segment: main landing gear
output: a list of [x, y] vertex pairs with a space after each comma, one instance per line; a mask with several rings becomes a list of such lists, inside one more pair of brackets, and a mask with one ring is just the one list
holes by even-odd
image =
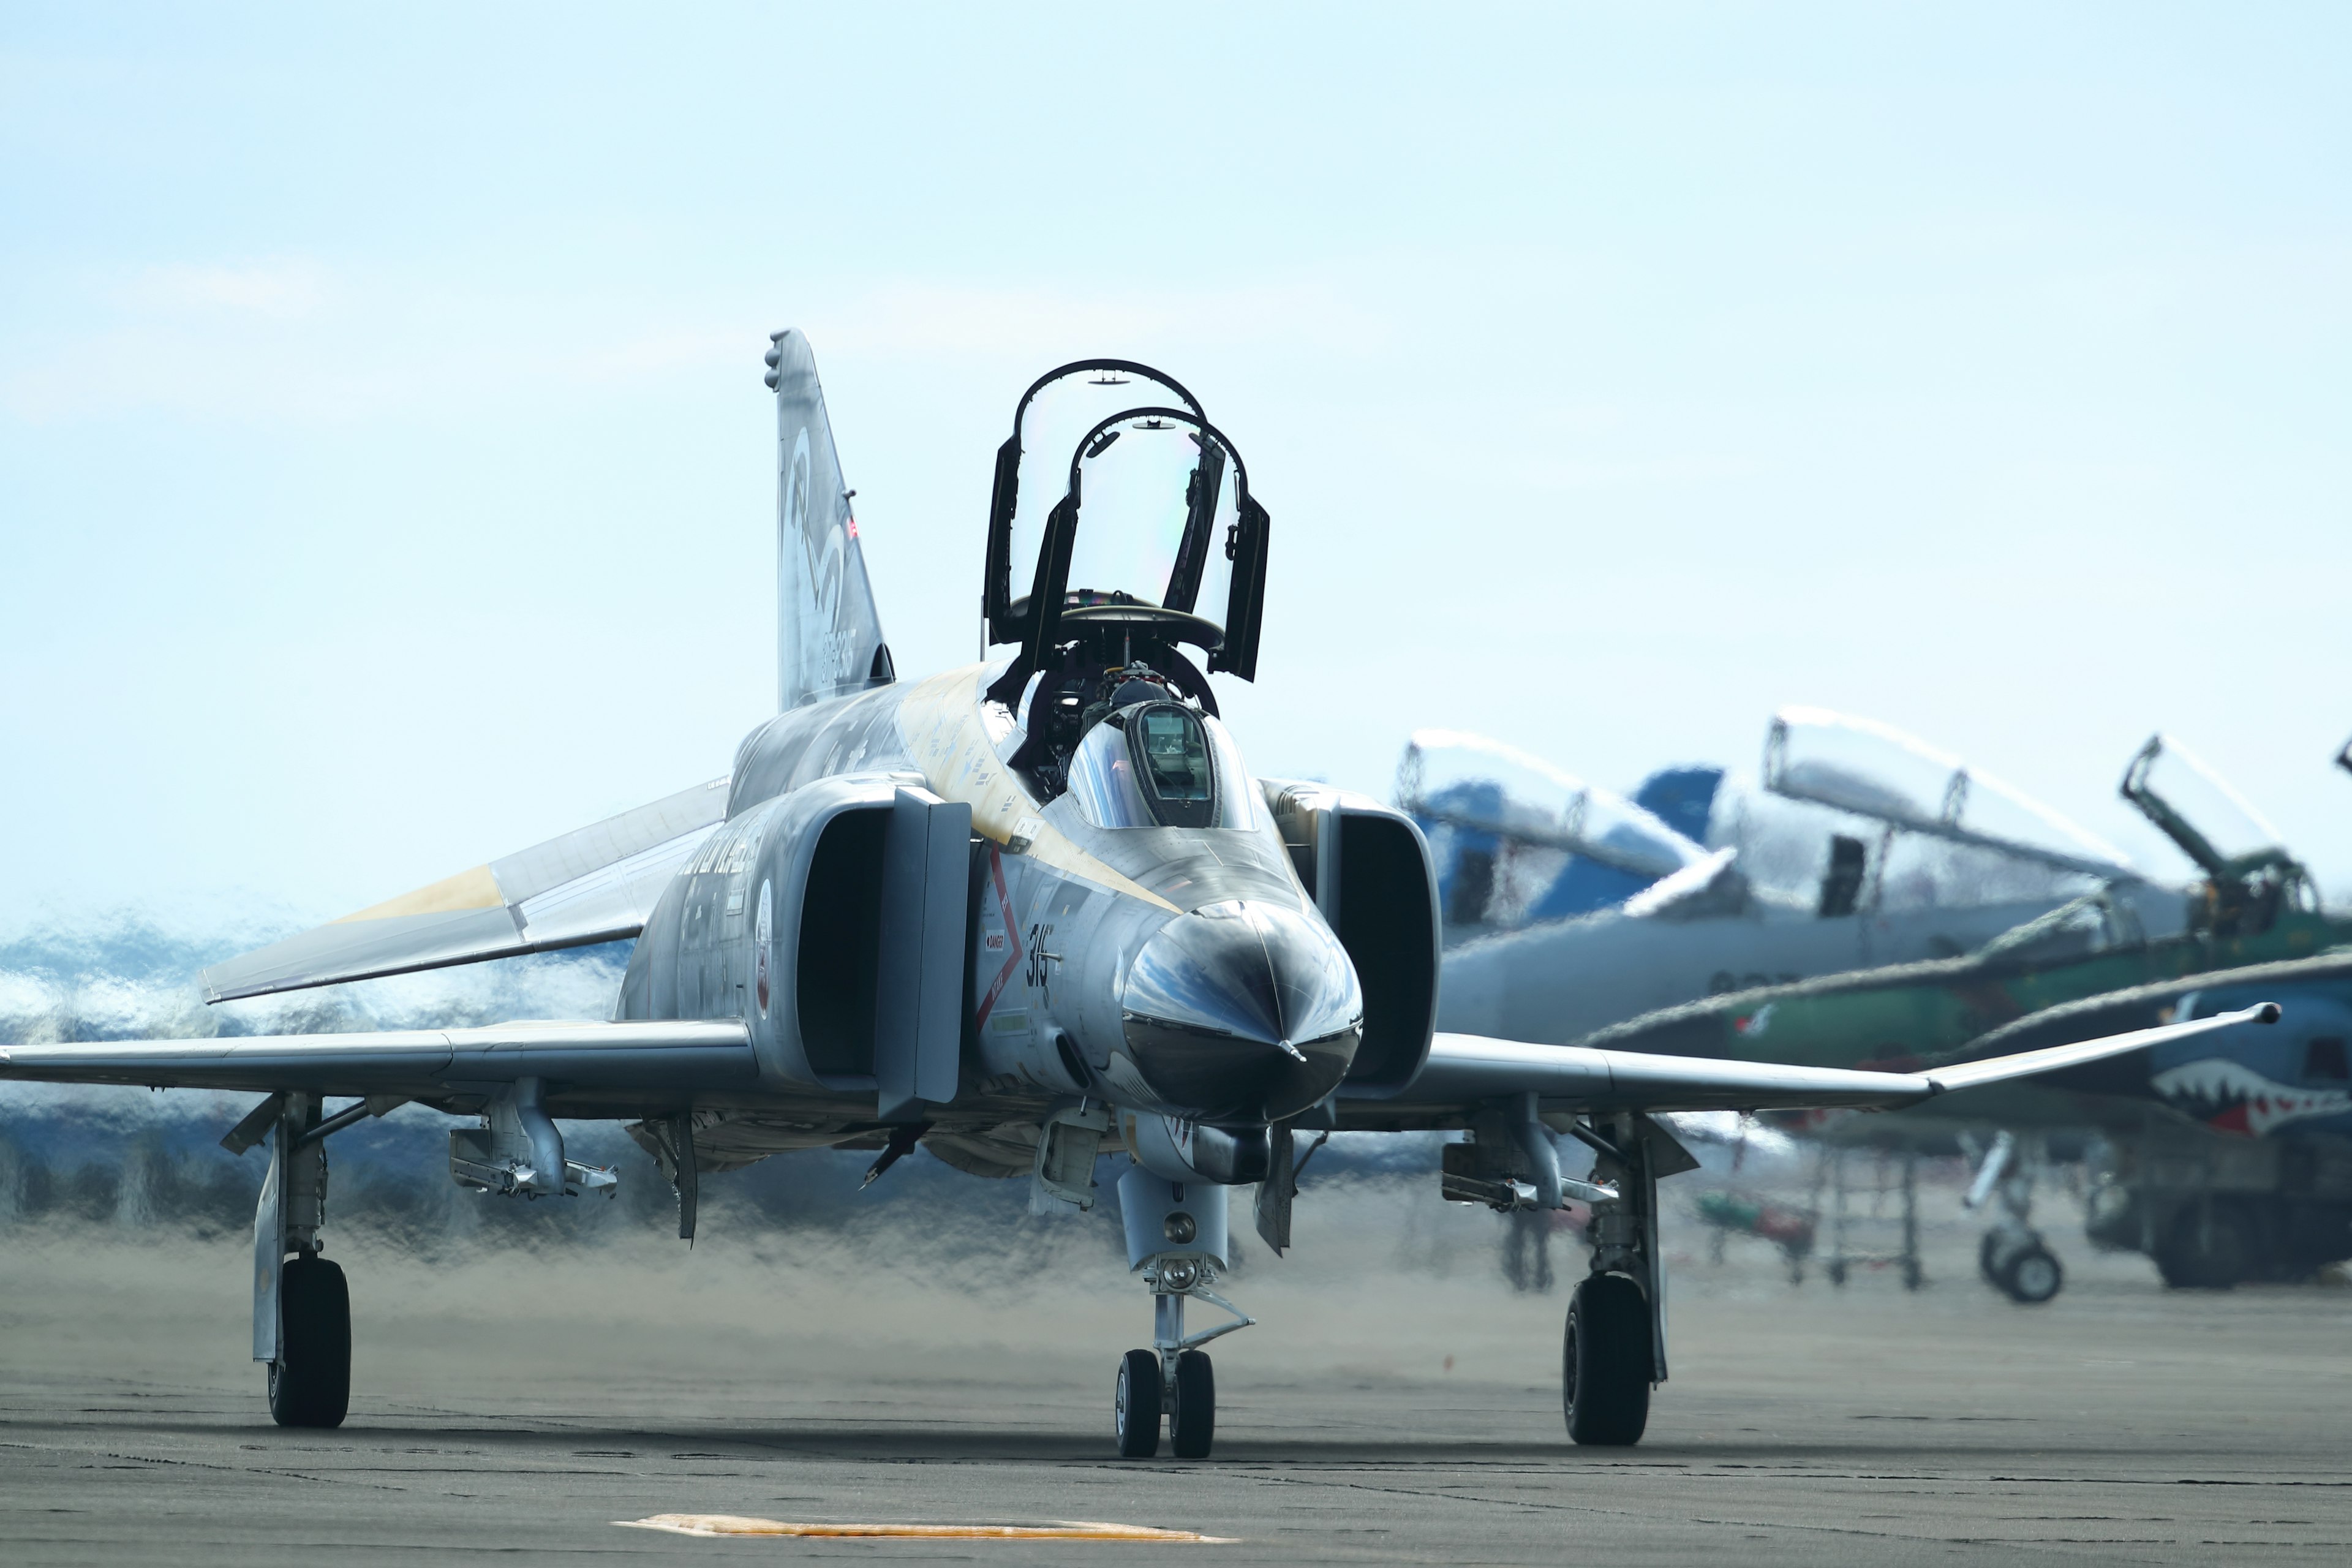
[[[1212, 1450], [1215, 1426], [1215, 1384], [1211, 1357], [1198, 1346], [1255, 1321], [1210, 1288], [1226, 1262], [1228, 1231], [1225, 1191], [1215, 1184], [1171, 1183], [1137, 1165], [1120, 1176], [1118, 1190], [1131, 1271], [1140, 1272], [1154, 1299], [1155, 1347], [1127, 1352], [1117, 1373], [1114, 1407], [1115, 1435], [1121, 1458], [1142, 1458], [1157, 1456], [1164, 1421], [1172, 1454], [1179, 1458], [1206, 1458]], [[1197, 1299], [1231, 1314], [1233, 1321], [1188, 1333], [1184, 1323], [1186, 1299]]]
[[327, 1183], [325, 1133], [316, 1096], [293, 1092], [284, 1096], [268, 1132], [273, 1152], [255, 1219], [254, 1359], [268, 1363], [268, 1405], [273, 1417], [281, 1426], [339, 1427], [348, 1410], [352, 1341], [347, 1283], [339, 1266], [320, 1255]]
[[[399, 1097], [365, 1098], [328, 1117], [317, 1094], [289, 1090], [264, 1100], [222, 1140], [223, 1147], [238, 1155], [267, 1140], [272, 1152], [256, 1215], [254, 1243], [253, 1360], [266, 1364], [271, 1416], [281, 1426], [331, 1428], [341, 1425], [348, 1412], [352, 1342], [348, 1285], [341, 1268], [320, 1255], [328, 1174], [325, 1139], [333, 1132], [404, 1104]], [[480, 1128], [451, 1131], [451, 1173], [461, 1186], [526, 1197], [593, 1191], [614, 1194], [615, 1173], [565, 1159], [560, 1131], [544, 1110], [541, 1080], [524, 1077], [489, 1098]], [[670, 1138], [686, 1154], [673, 1173], [680, 1188], [682, 1237], [693, 1234], [695, 1182], [689, 1121], [683, 1113], [669, 1124]]]
[[[1505, 1214], [1560, 1210], [1571, 1197], [1591, 1205], [1590, 1272], [1573, 1291], [1563, 1333], [1561, 1401], [1569, 1436], [1580, 1445], [1631, 1447], [1644, 1434], [1652, 1388], [1665, 1381], [1663, 1257], [1659, 1246], [1656, 1181], [1697, 1167], [1697, 1162], [1659, 1123], [1638, 1112], [1619, 1112], [1585, 1121], [1546, 1117], [1533, 1093], [1487, 1104], [1471, 1121], [1469, 1139], [1444, 1147], [1441, 1190], [1449, 1201], [1482, 1203]], [[1565, 1176], [1552, 1131], [1556, 1126], [1589, 1147], [1597, 1156], [1589, 1181]]]
[[1648, 1118], [1622, 1113], [1611, 1120], [1608, 1137], [1580, 1123], [1572, 1131], [1597, 1152], [1593, 1180], [1615, 1190], [1592, 1204], [1591, 1271], [1571, 1297], [1563, 1336], [1561, 1403], [1568, 1434], [1580, 1446], [1626, 1447], [1639, 1442], [1645, 1429], [1652, 1389], [1666, 1378], [1663, 1311], [1664, 1271], [1658, 1235], [1656, 1184], [1662, 1166], [1683, 1169], [1696, 1163]]

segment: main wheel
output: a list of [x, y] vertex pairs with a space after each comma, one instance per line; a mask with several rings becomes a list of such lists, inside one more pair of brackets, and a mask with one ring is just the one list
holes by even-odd
[[1150, 1458], [1157, 1454], [1160, 1438], [1162, 1395], [1160, 1359], [1152, 1350], [1132, 1350], [1124, 1355], [1117, 1379], [1115, 1400], [1115, 1431], [1121, 1458]]
[[1576, 1289], [1568, 1314], [1563, 1344], [1562, 1397], [1568, 1432], [1573, 1442], [1594, 1446], [1633, 1446], [1645, 1429], [1654, 1365], [1649, 1306], [1637, 1284], [1626, 1275], [1591, 1275]]
[[268, 1401], [273, 1418], [281, 1426], [339, 1427], [347, 1414], [350, 1377], [351, 1337], [347, 1283], [340, 1266], [314, 1254], [298, 1257], [285, 1263], [280, 1281], [280, 1323], [278, 1357], [268, 1367]]
[[2159, 1236], [2153, 1258], [2165, 1285], [2177, 1289], [2230, 1289], [2251, 1276], [2252, 1261], [2248, 1218], [2241, 1205], [2222, 1198], [2205, 1204], [2192, 1202], [2179, 1206]]
[[1981, 1276], [1988, 1283], [2002, 1289], [2000, 1263], [2001, 1236], [1999, 1231], [1987, 1231], [1980, 1238], [1978, 1260]]
[[1215, 1421], [1215, 1388], [1211, 1359], [1205, 1352], [1185, 1349], [1178, 1357], [1175, 1372], [1174, 1403], [1169, 1413], [1168, 1424], [1171, 1451], [1176, 1458], [1190, 1459], [1207, 1458], [1213, 1445]]
[[2012, 1300], [2021, 1304], [2042, 1304], [2056, 1297], [2063, 1285], [2063, 1268], [2058, 1258], [2036, 1240], [2002, 1258], [1996, 1284]]

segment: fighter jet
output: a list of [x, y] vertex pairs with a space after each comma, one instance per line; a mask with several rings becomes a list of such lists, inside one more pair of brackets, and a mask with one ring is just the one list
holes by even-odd
[[[2339, 920], [2319, 936], [2289, 924], [2275, 950], [2318, 953], [2221, 968], [2050, 1006], [1982, 1036], [1966, 1054], [1984, 1057], [2146, 1022], [2208, 1016], [2256, 992], [2280, 1001], [2285, 1026], [2275, 1030], [2231, 1031], [2135, 1053], [2021, 1086], [1961, 1097], [1952, 1113], [2017, 1128], [2071, 1123], [2104, 1131], [2114, 1152], [2114, 1167], [2090, 1190], [2086, 1229], [2095, 1243], [2147, 1253], [2168, 1286], [2223, 1289], [2248, 1279], [2294, 1279], [2352, 1256], [2352, 923]], [[2209, 873], [2197, 902], [2200, 926], [2279, 927], [2281, 908], [2315, 902], [2304, 869], [2279, 846], [2277, 831], [2217, 774], [2162, 736], [2137, 755], [2123, 789]], [[2017, 1200], [2031, 1196], [2002, 1167], [2018, 1160], [2023, 1145], [2006, 1135], [1989, 1144], [1978, 1187], [2000, 1194], [2008, 1215], [1986, 1237], [1985, 1266], [1998, 1284], [2010, 1253], [2039, 1245]], [[2334, 759], [2352, 772], [2352, 744]]]
[[1818, 710], [1790, 708], [1775, 716], [1768, 731], [1760, 793], [1728, 780], [1721, 768], [1675, 767], [1655, 773], [1629, 803], [1514, 749], [1476, 736], [1430, 730], [1412, 738], [1398, 773], [1397, 803], [1429, 836], [1448, 920], [1440, 1027], [1568, 1043], [1589, 1031], [1706, 996], [1917, 960], [1956, 957], [2098, 889], [2146, 931], [2179, 931], [2184, 907], [2177, 890], [2151, 883], [2116, 848], [2002, 782], [1886, 725]]
[[[415, 1032], [15, 1047], [0, 1054], [5, 1077], [243, 1090], [263, 1096], [224, 1142], [270, 1152], [254, 1231], [253, 1350], [281, 1425], [334, 1426], [349, 1400], [348, 1281], [323, 1252], [329, 1145], [337, 1131], [406, 1101], [449, 1114], [452, 1178], [490, 1194], [544, 1199], [612, 1190], [617, 1175], [567, 1155], [562, 1120], [624, 1120], [676, 1186], [686, 1237], [702, 1175], [782, 1152], [827, 1146], [879, 1148], [873, 1175], [919, 1146], [973, 1175], [1026, 1178], [1034, 1207], [1080, 1212], [1098, 1202], [1097, 1163], [1112, 1152], [1129, 1268], [1155, 1304], [1153, 1342], [1119, 1360], [1112, 1405], [1118, 1452], [1206, 1457], [1214, 1439], [1215, 1383], [1204, 1343], [1253, 1321], [1214, 1289], [1232, 1261], [1227, 1188], [1255, 1184], [1260, 1234], [1287, 1245], [1297, 1130], [1451, 1131], [1440, 1182], [1507, 1208], [1593, 1205], [1592, 1268], [1568, 1307], [1561, 1375], [1567, 1431], [1580, 1443], [1633, 1444], [1666, 1370], [1657, 1182], [1693, 1163], [1652, 1113], [1688, 1109], [1914, 1104], [1943, 1093], [2232, 1026], [2263, 1008], [1927, 1073], [1868, 1073], [1578, 1049], [1434, 1032], [1440, 919], [1427, 844], [1405, 815], [1325, 785], [1253, 778], [1220, 716], [1213, 677], [1255, 679], [1271, 520], [1239, 451], [1181, 384], [1139, 363], [1108, 359], [1062, 365], [1023, 393], [995, 465], [981, 598], [991, 659], [903, 682], [883, 635], [809, 345], [785, 331], [766, 354], [779, 416], [779, 713], [743, 740], [729, 776], [421, 889], [207, 972], [215, 1001], [635, 935], [612, 1019]], [[1589, 1176], [1570, 1175], [1554, 1134], [1593, 1154]], [[1188, 1330], [1192, 1304], [1226, 1319]]]
[[2038, 1081], [2032, 1092], [2015, 1087], [1957, 1098], [1944, 1121], [2003, 1130], [1986, 1147], [1977, 1188], [2001, 1197], [2004, 1217], [1985, 1235], [1979, 1264], [1991, 1282], [2021, 1300], [2048, 1299], [2059, 1283], [2053, 1265], [2042, 1265], [2045, 1285], [2023, 1276], [2045, 1244], [2030, 1227], [2031, 1164], [2017, 1166], [2027, 1147], [2009, 1130], [2093, 1129], [2105, 1135], [2113, 1161], [2086, 1197], [2086, 1233], [2096, 1244], [2148, 1255], [2168, 1287], [2225, 1289], [2248, 1280], [2294, 1280], [2352, 1256], [2352, 1072], [2346, 1047], [2352, 1036], [2352, 951], [2319, 956], [2200, 973], [2049, 1007], [1981, 1037], [1964, 1056], [1994, 1055], [2129, 1025], [2214, 1015], [2257, 993], [2283, 1008], [2278, 1029], [2228, 1031], [2130, 1054]]
[[[2012, 1131], [2104, 1131], [2123, 1152], [2123, 1169], [2094, 1235], [2148, 1252], [2168, 1283], [2208, 1284], [2300, 1272], [2352, 1253], [2352, 1176], [2322, 1178], [2320, 1153], [2334, 1130], [2314, 1123], [2254, 1156], [2185, 1125], [2227, 1113], [2234, 1083], [2253, 1101], [2326, 1105], [2340, 1052], [2345, 943], [2352, 942], [2352, 917], [2322, 909], [2308, 874], [2245, 799], [2177, 741], [2159, 734], [2126, 767], [2120, 792], [2205, 873], [2179, 897], [2178, 929], [2152, 934], [2150, 900], [2106, 885], [2018, 926], [1968, 954], [1740, 991], [1654, 1012], [1564, 1042], [1611, 1048], [1899, 1070], [2100, 1033], [2122, 1018], [2189, 1018], [2253, 984], [2277, 993], [2294, 1019], [2293, 1038], [2213, 1036], [2192, 1047], [2115, 1060], [2095, 1075], [2068, 1074], [1996, 1093], [1975, 1094], [1872, 1122], [1874, 1141], [1899, 1140], [1914, 1130], [1948, 1141], [1956, 1127], [1982, 1132], [1976, 1199], [2001, 1201], [1979, 1256], [1987, 1279], [2021, 1303], [2047, 1300], [2062, 1288], [2063, 1266], [2030, 1219], [2033, 1171]], [[2213, 1223], [2217, 1194], [2225, 1216], [2251, 1215], [2242, 1236]], [[2297, 1160], [2279, 1152], [2305, 1131], [2319, 1139]]]

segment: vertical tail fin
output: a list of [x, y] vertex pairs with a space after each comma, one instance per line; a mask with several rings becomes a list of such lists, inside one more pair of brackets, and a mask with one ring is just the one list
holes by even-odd
[[789, 329], [774, 335], [766, 383], [777, 392], [779, 426], [778, 625], [780, 710], [850, 693], [896, 679], [875, 604], [811, 349], [803, 333]]

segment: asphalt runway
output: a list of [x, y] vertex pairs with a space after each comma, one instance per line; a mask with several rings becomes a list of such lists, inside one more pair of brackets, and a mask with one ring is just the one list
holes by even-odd
[[[1769, 1247], [1742, 1239], [1715, 1263], [1695, 1225], [1677, 1222], [1673, 1373], [1638, 1450], [1579, 1450], [1564, 1440], [1554, 1380], [1563, 1294], [1513, 1293], [1495, 1266], [1500, 1223], [1483, 1214], [1368, 1194], [1301, 1216], [1302, 1251], [1279, 1263], [1256, 1252], [1229, 1283], [1264, 1325], [1219, 1342], [1220, 1436], [1212, 1461], [1119, 1462], [1110, 1454], [1108, 1400], [1118, 1352], [1147, 1337], [1147, 1303], [1100, 1249], [1003, 1273], [810, 1237], [730, 1237], [712, 1226], [693, 1252], [652, 1239], [436, 1262], [387, 1238], [330, 1246], [352, 1273], [357, 1346], [352, 1417], [331, 1434], [273, 1427], [246, 1349], [243, 1238], [149, 1241], [108, 1227], [12, 1231], [0, 1288], [0, 1557], [12, 1563], [417, 1562], [481, 1552], [517, 1563], [586, 1553], [719, 1561], [858, 1560], [1526, 1563], [2343, 1562], [2352, 1546], [2352, 1291], [2323, 1285], [2203, 1295], [2163, 1292], [2142, 1259], [2099, 1257], [2055, 1225], [2072, 1270], [2068, 1292], [2045, 1309], [2014, 1309], [1973, 1279], [1969, 1234], [1948, 1215], [1932, 1230], [1929, 1286], [1911, 1296], [1886, 1272], [1793, 1286]], [[1225, 1542], [698, 1538], [618, 1526], [660, 1514], [730, 1514], [787, 1521], [1025, 1524], [1078, 1519], [1204, 1533]]]

